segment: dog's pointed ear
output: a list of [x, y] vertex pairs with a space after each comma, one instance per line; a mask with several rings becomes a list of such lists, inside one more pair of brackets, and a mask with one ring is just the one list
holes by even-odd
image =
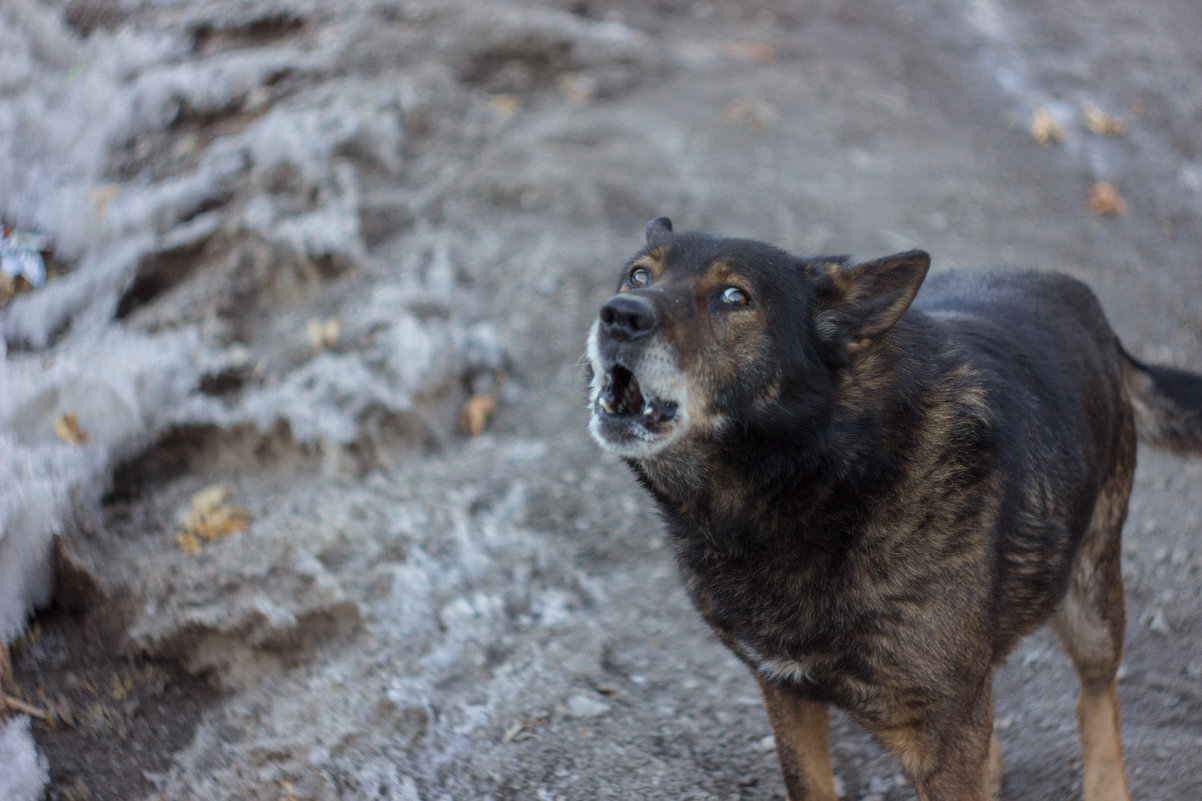
[[827, 265], [819, 291], [819, 304], [815, 319], [817, 331], [823, 340], [851, 354], [861, 349], [896, 323], [912, 302], [929, 269], [930, 255], [922, 250], [913, 250], [858, 264], [838, 262]]
[[668, 217], [662, 216], [649, 221], [646, 226], [646, 244], [651, 247], [669, 244], [673, 234], [673, 228], [671, 220]]

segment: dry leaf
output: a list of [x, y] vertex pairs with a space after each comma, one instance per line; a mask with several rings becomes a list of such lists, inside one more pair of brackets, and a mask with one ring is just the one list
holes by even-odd
[[459, 424], [462, 430], [470, 436], [479, 436], [484, 430], [491, 415], [495, 412], [497, 403], [495, 395], [488, 393], [479, 393], [469, 398], [462, 408]]
[[765, 42], [750, 40], [727, 43], [720, 48], [726, 55], [746, 61], [761, 65], [768, 64], [775, 60], [776, 56], [774, 48]]
[[199, 551], [201, 541], [213, 541], [245, 529], [249, 522], [249, 514], [246, 510], [227, 503], [230, 488], [225, 485], [214, 485], [201, 490], [192, 496], [189, 509], [181, 521], [181, 531], [176, 534], [177, 545], [186, 553], [195, 553]]
[[1126, 204], [1113, 184], [1103, 181], [1098, 181], [1091, 186], [1089, 205], [1091, 213], [1096, 216], [1124, 216], [1127, 210]]
[[197, 555], [200, 551], [200, 540], [195, 533], [188, 531], [181, 531], [176, 534], [176, 543], [178, 548], [183, 552], [189, 555]]
[[90, 188], [87, 192], [87, 196], [95, 204], [95, 215], [98, 220], [103, 219], [107, 212], [108, 205], [119, 196], [120, 190], [117, 184], [106, 184]]
[[202, 148], [203, 144], [199, 135], [195, 133], [189, 133], [181, 136], [177, 141], [173, 149], [174, 154], [178, 157], [186, 157], [194, 155]]
[[13, 711], [43, 720], [48, 719], [48, 714], [43, 710], [30, 704], [22, 699], [0, 692], [0, 719], [3, 719], [3, 712], [7, 710]]
[[12, 670], [11, 660], [7, 646], [0, 640], [0, 689], [7, 685], [11, 679], [13, 671]]
[[591, 77], [576, 73], [563, 73], [556, 79], [556, 87], [568, 100], [579, 105], [583, 105], [594, 98], [597, 92], [597, 81]]
[[50, 709], [51, 714], [58, 720], [73, 728], [76, 726], [76, 721], [73, 707], [69, 700], [63, 696], [59, 696]]
[[1126, 131], [1126, 124], [1122, 119], [1108, 114], [1092, 103], [1086, 101], [1084, 108], [1085, 124], [1088, 130], [1098, 135], [1105, 136], [1122, 136]]
[[496, 112], [502, 116], [506, 117], [510, 117], [514, 115], [520, 110], [521, 106], [520, 100], [517, 96], [510, 94], [497, 94], [490, 96], [488, 102], [489, 106]]
[[544, 725], [550, 720], [546, 714], [542, 714], [527, 720], [519, 721], [515, 721], [504, 733], [502, 737], [501, 743], [506, 744], [528, 738], [533, 735], [532, 729]]
[[745, 124], [754, 129], [762, 128], [776, 119], [775, 109], [766, 101], [755, 99], [747, 99], [739, 98], [728, 103], [723, 114], [724, 121], [729, 124]]
[[1029, 126], [1029, 132], [1036, 142], [1042, 146], [1063, 142], [1067, 136], [1064, 129], [1055, 119], [1046, 107], [1040, 106], [1035, 111]]
[[75, 412], [66, 412], [55, 420], [53, 424], [54, 430], [59, 439], [68, 444], [77, 445], [89, 442], [89, 435], [81, 429]]
[[16, 279], [0, 271], [0, 305], [5, 304], [15, 296], [18, 291]]
[[114, 674], [109, 688], [109, 693], [113, 700], [120, 701], [124, 700], [133, 692], [133, 681], [130, 677], [122, 678], [118, 674]]
[[337, 346], [341, 331], [341, 325], [337, 318], [331, 317], [324, 320], [317, 318], [310, 319], [306, 325], [306, 331], [312, 350], [317, 352], [326, 348], [333, 348]]

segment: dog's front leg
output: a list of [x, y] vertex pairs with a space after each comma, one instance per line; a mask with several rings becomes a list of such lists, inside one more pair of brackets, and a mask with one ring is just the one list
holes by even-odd
[[775, 746], [790, 801], [837, 801], [830, 759], [830, 722], [828, 705], [803, 700], [787, 688], [759, 680], [759, 685], [775, 740]]

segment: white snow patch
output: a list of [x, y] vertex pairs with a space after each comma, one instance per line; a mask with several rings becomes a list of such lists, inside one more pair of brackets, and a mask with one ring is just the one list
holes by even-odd
[[49, 778], [46, 759], [37, 754], [31, 731], [30, 719], [25, 716], [19, 716], [7, 721], [0, 721], [0, 773], [0, 798], [4, 801], [40, 801]]
[[[22, 630], [29, 610], [48, 601], [51, 588], [51, 558], [53, 539], [75, 514], [97, 507], [109, 465], [139, 446], [169, 422], [172, 411], [194, 385], [202, 368], [199, 343], [192, 331], [152, 338], [112, 328], [95, 338], [47, 356], [14, 358], [0, 351], [0, 485], [5, 489], [0, 495], [0, 642], [8, 642]], [[73, 412], [88, 441], [76, 444], [61, 442], [55, 432], [55, 421]]]

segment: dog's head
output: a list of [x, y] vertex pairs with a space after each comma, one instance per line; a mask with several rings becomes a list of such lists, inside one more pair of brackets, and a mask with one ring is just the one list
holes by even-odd
[[628, 459], [641, 460], [660, 454], [680, 442], [717, 438], [761, 415], [820, 415], [832, 399], [838, 374], [883, 337], [909, 305], [928, 270], [929, 255], [917, 250], [856, 265], [843, 258], [802, 259], [759, 241], [720, 238], [701, 232], [674, 232], [670, 220], [662, 216], [647, 224], [645, 247], [623, 267], [615, 294], [604, 303], [588, 337], [590, 432], [603, 447]]

